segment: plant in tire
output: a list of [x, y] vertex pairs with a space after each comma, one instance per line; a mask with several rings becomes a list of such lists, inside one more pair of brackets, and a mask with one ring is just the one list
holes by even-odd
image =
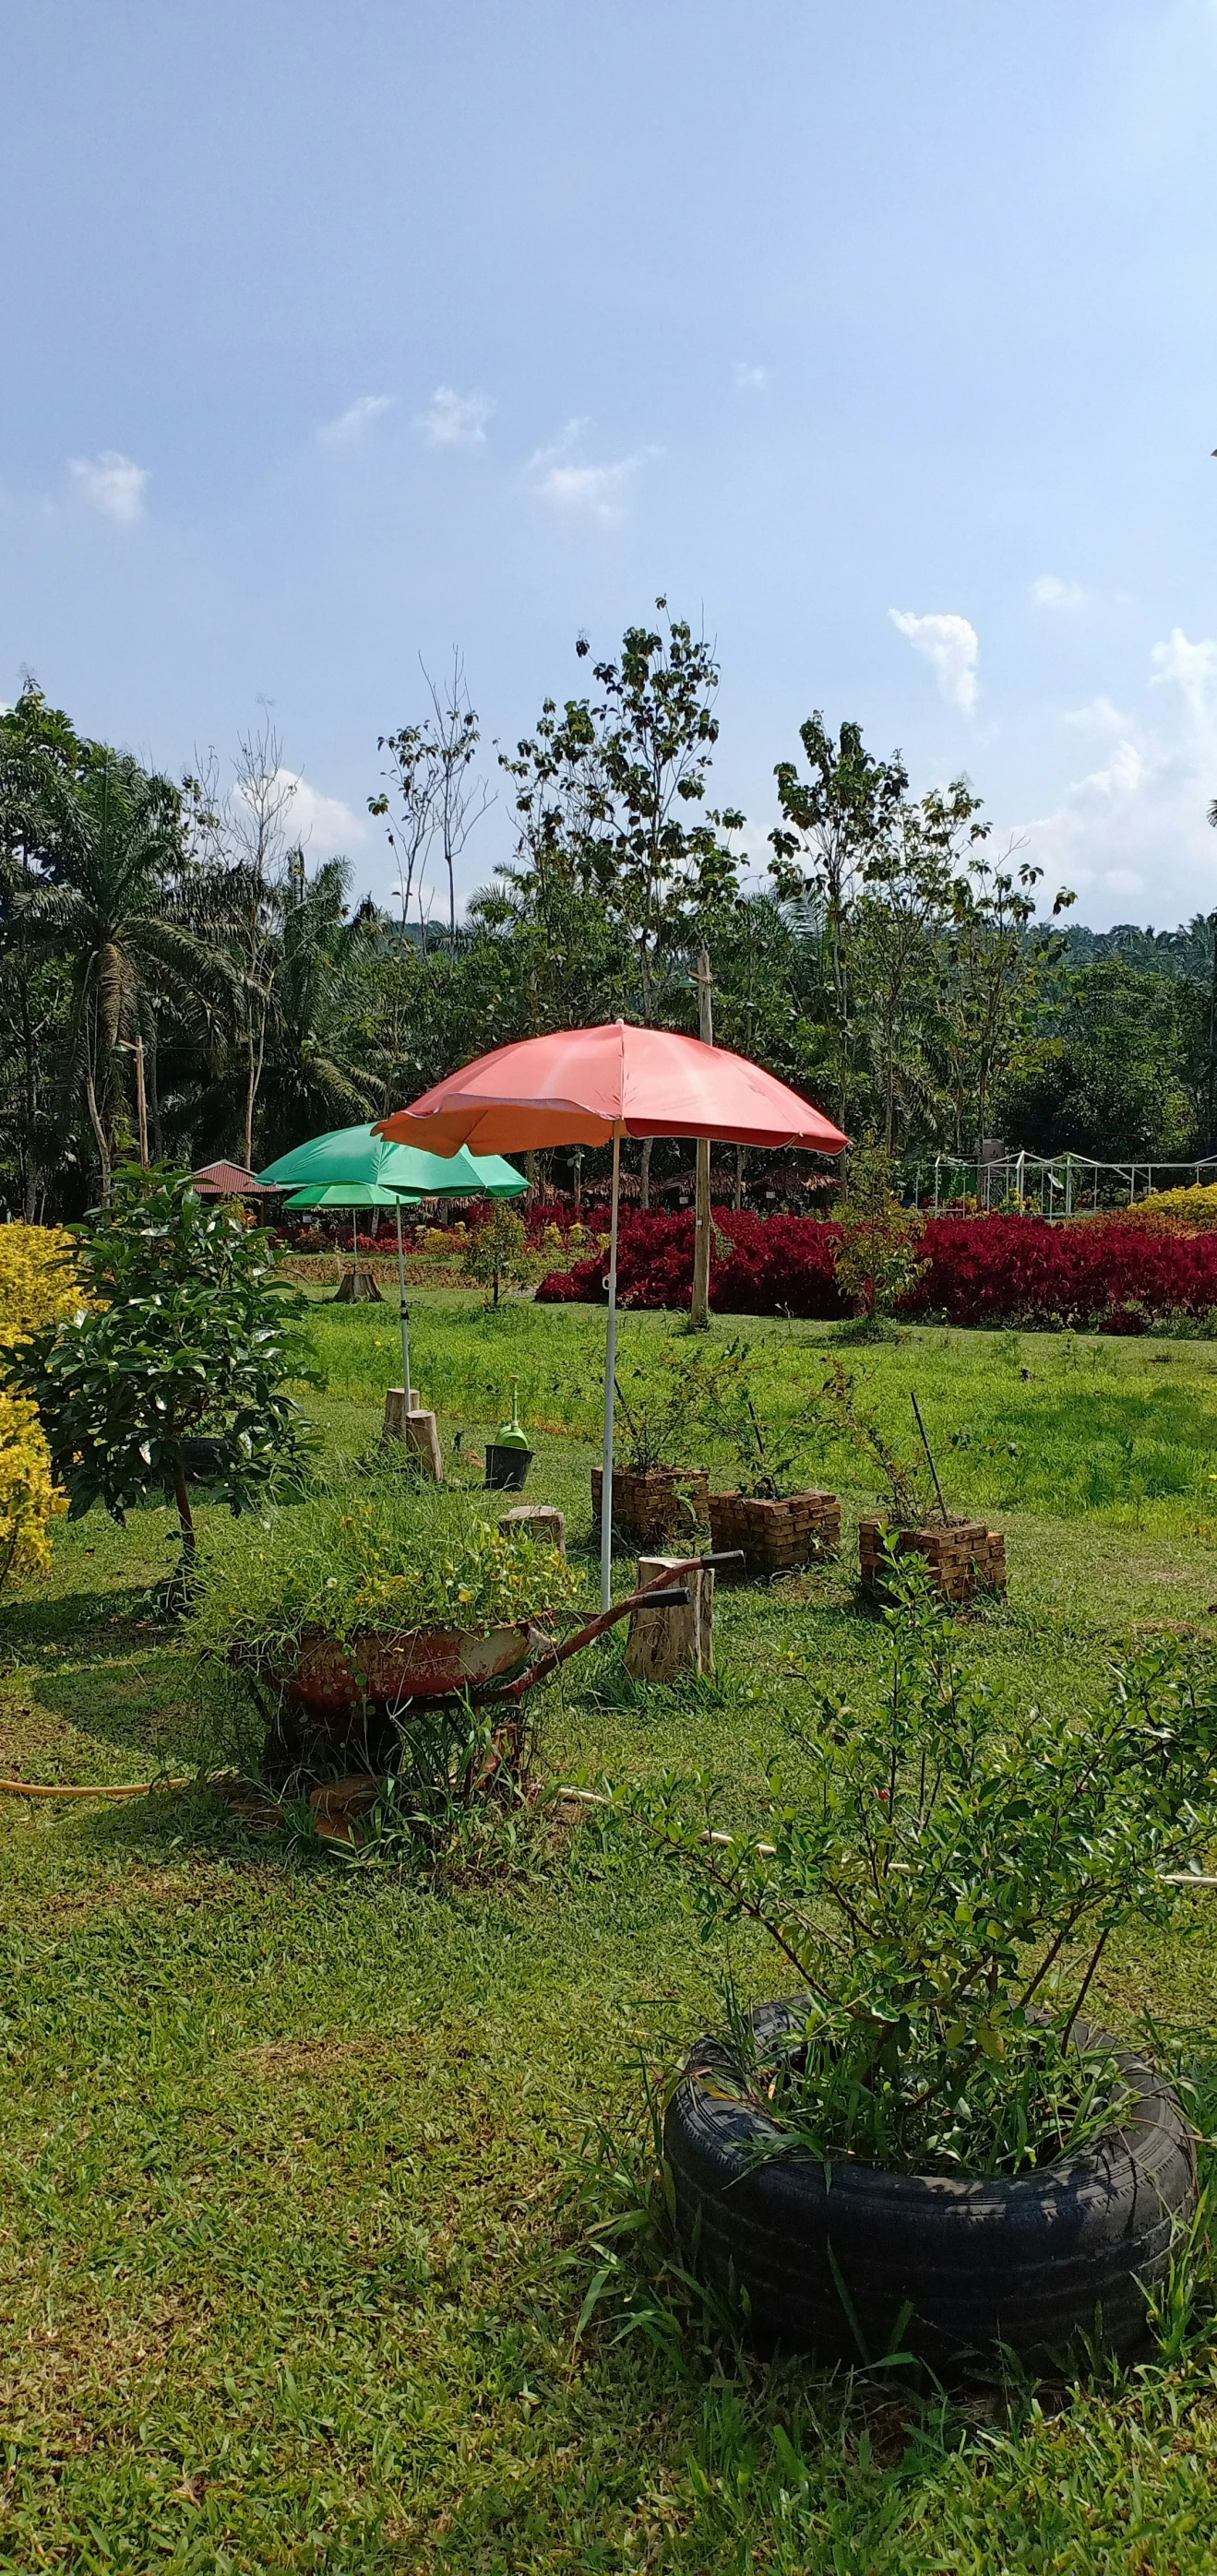
[[238, 1514], [285, 1476], [299, 1473], [313, 1441], [287, 1385], [318, 1380], [300, 1320], [301, 1300], [279, 1285], [266, 1233], [249, 1227], [231, 1203], [204, 1202], [180, 1175], [129, 1168], [116, 1174], [113, 1199], [80, 1237], [78, 1260], [83, 1295], [93, 1302], [35, 1332], [6, 1359], [8, 1375], [36, 1404], [56, 1477], [67, 1493], [71, 1518], [102, 1502], [116, 1520], [149, 1492], [160, 1490], [177, 1504], [185, 1574], [194, 1567], [195, 1532], [187, 1479], [187, 1443], [203, 1435], [211, 1445], [210, 1490]]
[[1165, 1875], [1190, 1869], [1217, 1833], [1217, 1692], [1163, 1643], [1115, 1678], [1100, 1707], [1081, 1717], [999, 1710], [956, 1661], [954, 1622], [924, 1575], [891, 1561], [888, 1689], [864, 1717], [827, 1696], [812, 1727], [793, 1731], [790, 1766], [773, 1772], [757, 1829], [722, 1831], [707, 1782], [669, 1778], [624, 1800], [676, 1870], [706, 1940], [748, 1922], [767, 1938], [794, 1993], [790, 2014], [761, 2041], [753, 2018], [730, 2007], [715, 2047], [741, 2099], [764, 2113], [768, 2154], [853, 2162], [905, 2175], [1017, 2176], [1079, 2151], [1113, 2125], [1122, 2091], [1109, 2043], [1089, 2040], [1081, 2017], [1110, 1938], [1132, 1919], [1163, 1925], [1179, 1900]]

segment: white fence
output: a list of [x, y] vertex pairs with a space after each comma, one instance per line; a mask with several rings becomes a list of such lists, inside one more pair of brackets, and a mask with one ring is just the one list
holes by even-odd
[[1217, 1156], [1182, 1162], [1147, 1161], [1105, 1162], [1071, 1152], [1046, 1159], [1024, 1152], [997, 1154], [978, 1163], [943, 1154], [905, 1163], [902, 1174], [906, 1196], [937, 1213], [941, 1207], [969, 1198], [985, 1209], [1037, 1209], [1050, 1218], [1066, 1218], [1091, 1207], [1131, 1204], [1159, 1189], [1217, 1183]]

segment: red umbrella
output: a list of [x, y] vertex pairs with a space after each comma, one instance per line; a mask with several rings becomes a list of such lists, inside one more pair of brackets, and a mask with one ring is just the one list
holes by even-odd
[[700, 1040], [620, 1022], [514, 1042], [469, 1064], [378, 1125], [379, 1134], [447, 1156], [464, 1144], [481, 1153], [521, 1152], [558, 1145], [613, 1143], [613, 1176], [601, 1541], [603, 1607], [609, 1606], [613, 1430], [615, 1382], [617, 1249], [621, 1137], [685, 1136], [764, 1147], [799, 1146], [837, 1155], [849, 1139], [796, 1092], [746, 1059]]

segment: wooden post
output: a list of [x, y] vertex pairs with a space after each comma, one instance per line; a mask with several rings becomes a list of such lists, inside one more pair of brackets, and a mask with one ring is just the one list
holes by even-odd
[[690, 1593], [689, 1606], [636, 1609], [631, 1615], [624, 1667], [633, 1678], [651, 1682], [667, 1681], [686, 1669], [708, 1676], [713, 1673], [713, 1570], [701, 1568], [685, 1573], [680, 1557], [640, 1557], [637, 1566], [637, 1588], [641, 1589], [667, 1571], [673, 1574], [673, 1582]]
[[525, 1504], [513, 1508], [499, 1518], [499, 1531], [508, 1535], [521, 1532], [538, 1543], [553, 1547], [564, 1556], [566, 1552], [566, 1516], [556, 1508], [539, 1504]]
[[[690, 1325], [695, 1330], [709, 1329], [708, 1303], [711, 1237], [710, 1141], [700, 1137], [696, 1143], [695, 1223], [694, 1259]], [[697, 974], [699, 1013], [699, 1035], [704, 1043], [713, 1045], [712, 984], [709, 953], [704, 945], [699, 948]]]
[[435, 1413], [419, 1406], [417, 1391], [411, 1388], [409, 1408], [402, 1388], [391, 1388], [386, 1391], [383, 1433], [384, 1438], [402, 1438], [413, 1453], [419, 1466], [438, 1483], [444, 1481], [444, 1469]]

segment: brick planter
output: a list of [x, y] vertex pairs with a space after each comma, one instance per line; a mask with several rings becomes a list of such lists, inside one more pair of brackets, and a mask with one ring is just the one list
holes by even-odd
[[968, 1603], [979, 1589], [1007, 1590], [1007, 1576], [1004, 1534], [989, 1530], [984, 1521], [961, 1521], [914, 1530], [892, 1530], [878, 1517], [861, 1520], [859, 1527], [861, 1582], [863, 1590], [879, 1596], [883, 1590], [883, 1549], [886, 1541], [898, 1554], [921, 1555], [946, 1598], [958, 1603]]
[[713, 1550], [743, 1550], [746, 1577], [778, 1575], [807, 1565], [839, 1551], [841, 1516], [838, 1499], [828, 1492], [812, 1491], [775, 1500], [747, 1497], [737, 1492], [708, 1497]]
[[[671, 1539], [691, 1537], [695, 1524], [704, 1525], [708, 1517], [709, 1471], [693, 1467], [659, 1467], [640, 1472], [614, 1467], [612, 1497], [613, 1528], [623, 1537], [637, 1541], [641, 1550], [663, 1550]], [[602, 1469], [591, 1470], [593, 1526], [598, 1533], [601, 1519]]]

